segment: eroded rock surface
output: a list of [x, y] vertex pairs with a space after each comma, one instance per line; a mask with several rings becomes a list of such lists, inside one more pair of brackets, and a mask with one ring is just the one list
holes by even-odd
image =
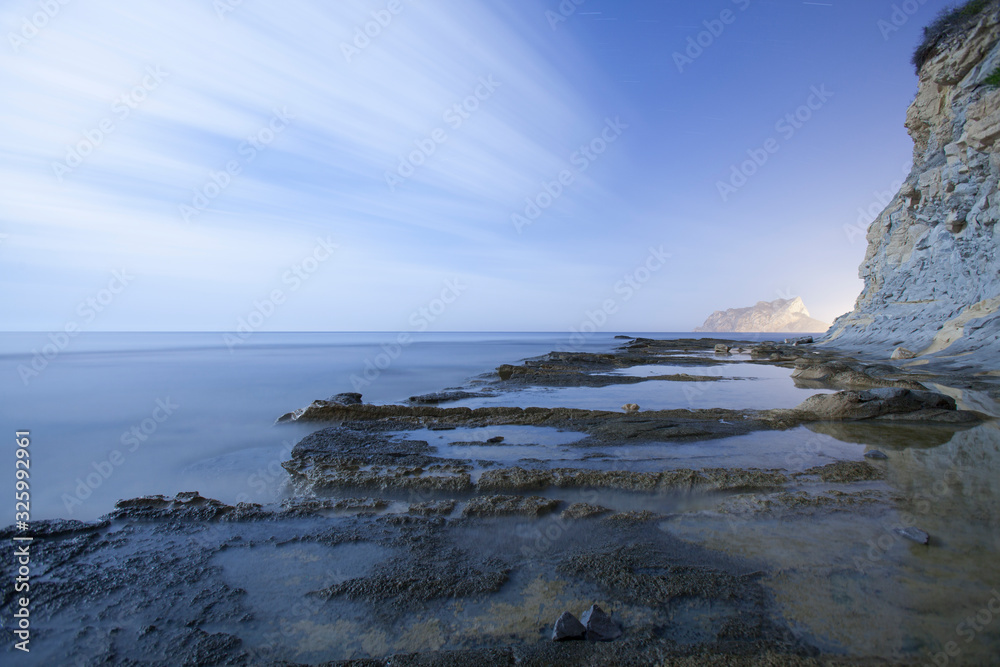
[[[984, 82], [1000, 65], [1000, 4], [994, 0], [975, 7], [963, 28], [937, 43], [919, 69], [919, 90], [906, 115], [906, 126], [914, 142], [913, 167], [898, 193], [867, 230], [868, 249], [859, 273], [866, 283], [853, 311], [835, 321], [826, 342], [845, 348], [862, 348], [885, 359], [900, 346], [919, 356], [955, 357], [955, 364], [989, 363], [995, 366], [1000, 359], [1000, 260], [997, 225], [1000, 213], [1000, 89]], [[853, 226], [846, 231], [853, 237], [864, 232]]]

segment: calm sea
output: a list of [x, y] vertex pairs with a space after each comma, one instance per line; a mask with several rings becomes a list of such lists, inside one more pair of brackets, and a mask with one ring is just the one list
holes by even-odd
[[[82, 333], [69, 340], [53, 340], [47, 333], [0, 333], [0, 410], [12, 480], [15, 431], [30, 431], [31, 517], [93, 519], [110, 511], [117, 499], [194, 490], [230, 503], [239, 500], [270, 502], [283, 495], [286, 476], [280, 465], [295, 442], [309, 431], [307, 426], [272, 426], [278, 415], [340, 392], [360, 391], [368, 403], [401, 403], [410, 396], [456, 386], [503, 363], [513, 363], [554, 350], [605, 351], [617, 346], [613, 333], [592, 334], [582, 341], [554, 333], [424, 333], [402, 338], [395, 333], [258, 333], [236, 345], [218, 333]], [[701, 337], [697, 334], [642, 334], [659, 338]], [[0, 526], [14, 522], [12, 502], [4, 518]]]

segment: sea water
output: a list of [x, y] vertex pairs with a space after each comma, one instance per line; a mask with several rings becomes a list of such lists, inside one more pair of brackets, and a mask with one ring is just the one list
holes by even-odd
[[[340, 392], [358, 391], [371, 403], [402, 403], [410, 396], [458, 386], [499, 366], [558, 350], [605, 352], [624, 342], [605, 332], [571, 339], [567, 333], [420, 333], [401, 338], [397, 333], [258, 333], [238, 342], [219, 333], [92, 333], [81, 333], [57, 347], [47, 333], [0, 333], [0, 420], [7, 433], [6, 453], [13, 462], [14, 431], [31, 431], [31, 519], [64, 518], [92, 520], [112, 510], [117, 499], [192, 491], [227, 502], [273, 502], [287, 492], [287, 475], [281, 467], [294, 444], [317, 425], [273, 425], [279, 415]], [[653, 338], [703, 337], [700, 333], [643, 334]], [[778, 339], [778, 335], [738, 335], [751, 340]], [[756, 391], [747, 382], [748, 399]]]

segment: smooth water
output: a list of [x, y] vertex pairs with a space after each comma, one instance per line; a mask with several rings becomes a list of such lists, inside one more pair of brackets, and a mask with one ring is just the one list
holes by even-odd
[[[288, 476], [280, 466], [296, 441], [311, 430], [305, 426], [272, 426], [279, 415], [340, 392], [359, 391], [369, 403], [404, 402], [409, 396], [458, 385], [499, 365], [567, 347], [568, 336], [557, 334], [412, 334], [413, 343], [397, 348], [395, 333], [256, 333], [248, 341], [230, 348], [219, 333], [81, 333], [42, 366], [44, 347], [52, 343], [46, 333], [0, 333], [0, 406], [12, 461], [15, 430], [31, 431], [31, 514], [34, 519], [58, 517], [92, 519], [109, 512], [119, 498], [193, 490], [229, 502], [245, 499], [263, 503], [280, 496]], [[604, 351], [614, 348], [613, 334], [594, 335], [577, 350]]]
[[[623, 342], [610, 333], [590, 335], [583, 344], [570, 344], [569, 335], [554, 333], [411, 333], [413, 343], [399, 347], [396, 333], [257, 333], [241, 344], [229, 345], [221, 333], [80, 333], [61, 348], [47, 333], [4, 333], [0, 335], [0, 408], [12, 457], [15, 430], [31, 431], [31, 514], [34, 519], [61, 517], [91, 520], [110, 511], [118, 499], [191, 490], [231, 503], [241, 499], [265, 503], [281, 496], [288, 477], [281, 466], [295, 442], [311, 430], [307, 425], [273, 427], [276, 416], [346, 390], [362, 392], [367, 403], [404, 402], [409, 396], [463, 385], [473, 376], [555, 350], [607, 352]], [[659, 338], [701, 337], [696, 334], [650, 334]]]

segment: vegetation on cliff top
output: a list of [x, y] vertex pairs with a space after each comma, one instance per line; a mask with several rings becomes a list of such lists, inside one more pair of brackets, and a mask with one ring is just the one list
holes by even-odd
[[924, 38], [914, 53], [911, 61], [918, 73], [922, 66], [927, 61], [937, 44], [943, 39], [954, 34], [966, 26], [985, 9], [991, 4], [991, 0], [970, 0], [961, 5], [942, 10], [934, 21], [923, 29]]
[[1000, 66], [996, 67], [992, 73], [984, 80], [983, 84], [993, 87], [1000, 87]]

